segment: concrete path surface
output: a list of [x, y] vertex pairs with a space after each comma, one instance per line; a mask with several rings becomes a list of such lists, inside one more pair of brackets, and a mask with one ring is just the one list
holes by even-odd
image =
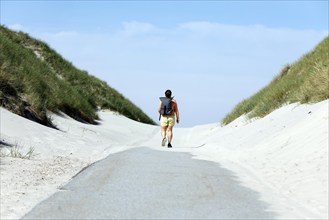
[[33, 210], [23, 217], [23, 219], [271, 219], [275, 218], [275, 214], [268, 211], [267, 205], [260, 200], [258, 193], [240, 185], [233, 173], [221, 167], [216, 163], [193, 159], [189, 153], [183, 153], [171, 152], [170, 149], [157, 150], [141, 147], [110, 155], [105, 159], [92, 165], [78, 175], [58, 192], [46, 200], [37, 205]]

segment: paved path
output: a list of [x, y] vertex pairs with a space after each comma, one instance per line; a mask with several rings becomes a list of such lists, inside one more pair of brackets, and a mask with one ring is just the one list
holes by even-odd
[[233, 173], [220, 167], [217, 163], [192, 159], [190, 154], [184, 153], [170, 152], [170, 150], [160, 151], [142, 147], [114, 154], [84, 170], [70, 182], [60, 191], [38, 205], [22, 219], [160, 219], [270, 219], [274, 219], [274, 214], [267, 211], [267, 205], [260, 201], [257, 193], [240, 185]]

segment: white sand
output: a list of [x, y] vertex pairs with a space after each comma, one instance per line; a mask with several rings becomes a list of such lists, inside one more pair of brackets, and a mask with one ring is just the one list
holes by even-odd
[[234, 172], [241, 184], [258, 192], [262, 201], [266, 202], [279, 219], [328, 219], [328, 100], [312, 105], [298, 105], [294, 104], [285, 106], [262, 119], [248, 121], [245, 117], [241, 117], [223, 128], [218, 124], [214, 124], [185, 128], [175, 129], [174, 148], [170, 149], [160, 147], [160, 134], [159, 127], [141, 124], [111, 112], [100, 112], [101, 125], [86, 125], [73, 120], [66, 116], [52, 115], [53, 121], [60, 130], [56, 130], [42, 126], [11, 113], [4, 109], [0, 108], [1, 132], [0, 140], [23, 147], [21, 151], [28, 151], [30, 147], [34, 148], [34, 157], [30, 160], [6, 157], [2, 157], [0, 165], [1, 177], [1, 219], [16, 219], [21, 217], [30, 210], [38, 203], [50, 196], [82, 169], [88, 165], [103, 158], [112, 153], [136, 147], [144, 146], [160, 150], [179, 152], [191, 152], [195, 158], [217, 162], [223, 167]]

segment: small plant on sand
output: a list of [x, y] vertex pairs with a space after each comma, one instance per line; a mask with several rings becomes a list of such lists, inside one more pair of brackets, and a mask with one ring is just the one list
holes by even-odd
[[28, 151], [27, 152], [23, 152], [22, 147], [21, 147], [17, 145], [13, 146], [9, 146], [11, 147], [5, 146], [0, 146], [0, 157], [9, 157], [25, 159], [31, 159], [34, 154], [34, 147], [30, 147]]

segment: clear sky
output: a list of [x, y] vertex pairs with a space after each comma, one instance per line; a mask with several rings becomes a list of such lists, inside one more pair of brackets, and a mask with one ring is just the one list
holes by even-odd
[[45, 42], [77, 67], [105, 81], [137, 105], [156, 122], [158, 118], [157, 108], [159, 101], [158, 97], [163, 95], [165, 89], [171, 89], [178, 103], [181, 113], [181, 127], [188, 127], [196, 125], [219, 122], [239, 102], [249, 97], [269, 83], [280, 71], [284, 65], [293, 63], [303, 55], [311, 50], [328, 35], [328, 1], [156, 1], [14, 1], [1, 0], [1, 24], [9, 28], [26, 32], [30, 35]]

